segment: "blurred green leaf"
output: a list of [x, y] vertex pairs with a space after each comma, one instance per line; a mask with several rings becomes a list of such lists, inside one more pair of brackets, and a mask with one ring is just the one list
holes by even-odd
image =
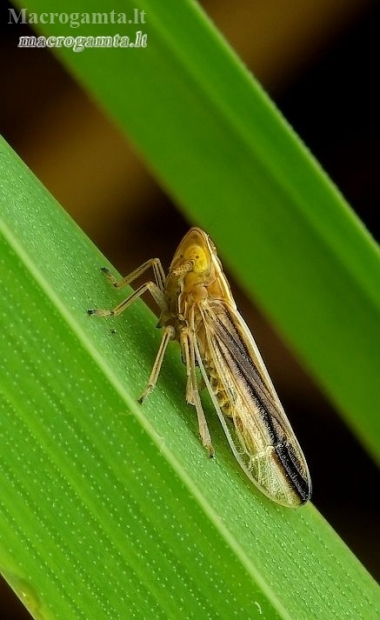
[[[162, 183], [186, 212], [192, 222], [198, 222], [213, 238], [226, 261], [247, 290], [251, 292], [345, 417], [357, 436], [376, 458], [380, 456], [380, 384], [377, 379], [380, 362], [380, 264], [378, 248], [340, 195], [261, 89], [208, 21], [196, 3], [190, 0], [158, 2], [154, 0], [127, 0], [117, 9], [132, 17], [134, 9], [145, 11], [146, 24], [124, 26], [84, 24], [75, 29], [65, 28], [65, 33], [75, 36], [134, 34], [138, 29], [147, 34], [147, 48], [86, 49], [76, 53], [70, 48], [57, 49], [58, 54], [83, 85], [94, 94], [130, 137]], [[59, 1], [33, 0], [30, 10], [39, 12], [63, 9], [66, 14], [88, 11], [88, 2], [70, 0], [63, 5]], [[46, 35], [62, 35], [62, 25], [58, 22], [40, 26]], [[115, 9], [112, 1], [92, 2], [92, 10], [111, 11]]]

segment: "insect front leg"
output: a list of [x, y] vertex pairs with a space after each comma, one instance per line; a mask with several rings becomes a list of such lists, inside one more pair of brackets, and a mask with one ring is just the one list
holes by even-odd
[[194, 336], [184, 329], [181, 334], [180, 338], [183, 352], [184, 352], [185, 360], [187, 371], [187, 376], [186, 399], [188, 403], [195, 406], [197, 414], [199, 432], [203, 446], [205, 447], [210, 457], [214, 457], [214, 449], [212, 445], [209, 431], [205, 415], [203, 409], [200, 397], [196, 374], [195, 353], [194, 345], [192, 339]]
[[166, 308], [166, 304], [164, 294], [164, 288], [165, 276], [161, 262], [158, 258], [153, 258], [148, 260], [118, 282], [108, 268], [103, 267], [101, 270], [105, 275], [114, 288], [120, 289], [129, 284], [139, 277], [150, 268], [152, 268], [156, 282], [149, 281], [145, 283], [138, 288], [125, 300], [119, 304], [112, 310], [104, 309], [89, 309], [87, 314], [101, 316], [117, 316], [133, 303], [137, 299], [147, 291], [149, 291], [162, 312]]
[[158, 285], [151, 281], [148, 281], [135, 290], [131, 295], [111, 310], [107, 309], [91, 309], [87, 310], [88, 315], [93, 315], [106, 317], [109, 316], [117, 316], [126, 309], [134, 302], [146, 292], [149, 291], [155, 301], [161, 310], [166, 309], [166, 304], [163, 292]]
[[165, 327], [160, 345], [152, 370], [149, 378], [148, 383], [144, 391], [138, 400], [141, 404], [147, 398], [154, 388], [156, 384], [161, 368], [166, 349], [169, 341], [175, 338], [175, 331], [173, 326], [169, 325]]
[[108, 268], [104, 267], [100, 269], [105, 275], [114, 288], [122, 288], [127, 285], [130, 284], [144, 273], [151, 267], [153, 270], [155, 281], [160, 290], [164, 291], [165, 274], [160, 259], [156, 258], [153, 258], [148, 260], [118, 282]]

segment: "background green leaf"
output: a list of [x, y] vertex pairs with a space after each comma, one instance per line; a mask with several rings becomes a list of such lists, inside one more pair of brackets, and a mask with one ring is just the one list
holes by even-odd
[[[380, 357], [379, 309], [380, 305], [380, 265], [378, 248], [332, 184], [262, 91], [217, 33], [194, 2], [168, 0], [164, 5], [148, 0], [123, 3], [122, 11], [132, 14], [134, 8], [146, 11], [148, 45], [146, 49], [89, 49], [76, 53], [66, 47], [56, 50], [64, 62], [101, 102], [129, 135], [163, 184], [192, 220], [201, 224], [212, 236], [228, 264], [248, 291], [252, 293], [348, 421], [357, 436], [377, 459], [380, 453], [380, 385], [377, 379]], [[118, 24], [99, 25], [85, 24], [74, 30], [75, 36], [113, 35], [121, 32]], [[65, 13], [88, 11], [87, 2], [65, 3]], [[33, 0], [31, 9], [39, 13], [52, 9], [47, 0]], [[63, 28], [57, 23], [40, 26], [46, 35], [60, 35]], [[101, 5], [102, 12], [116, 8], [108, 0]]]

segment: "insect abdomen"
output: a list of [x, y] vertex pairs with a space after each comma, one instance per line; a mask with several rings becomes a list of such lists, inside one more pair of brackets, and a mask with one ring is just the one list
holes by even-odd
[[214, 366], [207, 360], [205, 360], [205, 367], [207, 375], [209, 379], [211, 388], [217, 399], [219, 405], [224, 415], [230, 418], [232, 417], [233, 407], [230, 396], [229, 396], [224, 388], [222, 383], [219, 378]]

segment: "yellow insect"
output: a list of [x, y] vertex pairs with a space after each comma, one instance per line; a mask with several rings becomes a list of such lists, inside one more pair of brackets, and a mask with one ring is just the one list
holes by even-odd
[[277, 395], [251, 333], [237, 309], [214, 245], [206, 233], [196, 226], [186, 234], [176, 251], [166, 277], [159, 258], [150, 259], [119, 282], [103, 267], [105, 274], [115, 288], [120, 288], [132, 282], [151, 267], [156, 281], [145, 282], [113, 310], [88, 310], [89, 314], [101, 316], [117, 316], [146, 291], [150, 292], [161, 311], [158, 326], [163, 328], [163, 336], [147, 387], [139, 400], [143, 401], [155, 387], [169, 340], [177, 340], [180, 344], [187, 372], [186, 401], [196, 407], [200, 437], [210, 456], [214, 454], [209, 431], [200, 397], [196, 366], [198, 366], [234, 455], [247, 476], [267, 497], [284, 506], [296, 507], [306, 502], [311, 497], [311, 481], [306, 461]]

